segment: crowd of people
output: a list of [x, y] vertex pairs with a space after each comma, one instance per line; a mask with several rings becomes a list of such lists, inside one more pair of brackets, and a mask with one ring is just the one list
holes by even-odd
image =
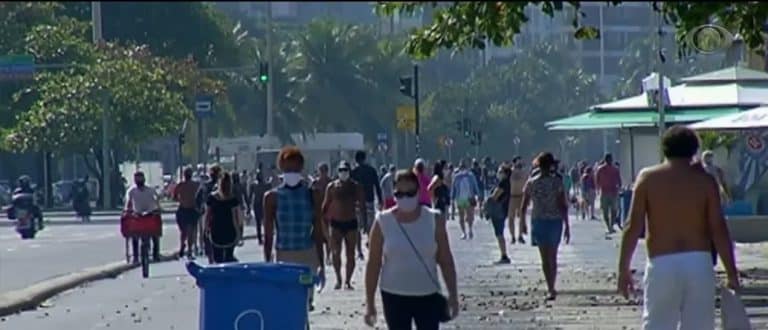
[[[357, 260], [366, 260], [365, 275], [366, 323], [374, 325], [377, 313], [375, 295], [380, 291], [384, 317], [390, 329], [409, 329], [414, 321], [419, 329], [438, 329], [440, 323], [456, 317], [459, 313], [457, 279], [446, 222], [457, 218], [460, 240], [474, 240], [475, 215], [490, 222], [497, 240], [501, 264], [511, 263], [506, 236], [511, 244], [525, 244], [527, 239], [538, 249], [547, 290], [546, 300], [556, 300], [557, 257], [560, 244], [571, 240], [569, 209], [573, 208], [582, 219], [596, 219], [593, 206], [597, 198], [608, 234], [627, 224], [623, 233], [618, 290], [627, 297], [632, 286], [628, 265], [637, 240], [647, 230], [649, 257], [645, 281], [645, 329], [655, 329], [664, 324], [695, 324], [695, 329], [710, 329], [708, 318], [692, 316], [714, 307], [714, 273], [700, 261], [703, 250], [710, 264], [715, 253], [719, 254], [727, 270], [730, 287], [738, 288], [738, 276], [721, 208], [722, 174], [714, 169], [707, 153], [697, 162], [691, 161], [698, 149], [695, 133], [673, 126], [661, 142], [666, 162], [641, 171], [635, 182], [627, 221], [618, 221], [622, 182], [618, 167], [609, 153], [593, 166], [580, 161], [569, 170], [550, 153], [542, 152], [530, 162], [530, 170], [520, 156], [496, 165], [491, 161], [462, 160], [455, 165], [443, 160], [433, 162], [430, 172], [427, 162], [417, 158], [412, 168], [399, 170], [394, 166], [382, 166], [379, 171], [367, 163], [365, 151], [355, 153], [355, 166], [344, 160], [337, 164], [333, 175], [330, 164], [319, 163], [312, 175], [305, 175], [305, 159], [297, 147], [284, 147], [278, 155], [277, 167], [266, 176], [259, 172], [245, 180], [214, 165], [205, 184], [195, 182], [192, 169], [186, 169], [173, 197], [180, 202], [177, 217], [182, 233], [181, 252], [192, 256], [198, 219], [203, 218], [202, 229], [209, 246], [204, 246], [211, 263], [237, 262], [234, 252], [248, 218], [256, 227], [265, 260], [304, 264], [324, 278], [326, 264], [333, 266], [336, 276], [335, 289], [354, 290], [353, 279]], [[448, 293], [444, 296], [438, 273], [438, 268]], [[681, 313], [678, 305], [692, 306]]]

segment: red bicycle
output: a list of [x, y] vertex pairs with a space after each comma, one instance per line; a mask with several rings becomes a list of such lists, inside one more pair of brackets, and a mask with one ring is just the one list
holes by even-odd
[[121, 217], [120, 226], [121, 233], [125, 240], [125, 250], [127, 262], [131, 263], [130, 245], [129, 241], [134, 238], [140, 239], [140, 244], [139, 255], [143, 278], [149, 277], [149, 242], [152, 237], [158, 237], [162, 236], [162, 220], [159, 212], [150, 212], [139, 214], [131, 212], [124, 212]]

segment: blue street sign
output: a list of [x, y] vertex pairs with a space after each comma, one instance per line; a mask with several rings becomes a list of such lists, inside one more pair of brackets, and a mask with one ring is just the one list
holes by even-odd
[[24, 80], [33, 79], [35, 71], [34, 57], [30, 55], [9, 55], [7, 56], [0, 56], [0, 80], [6, 81], [13, 80]]
[[388, 141], [388, 137], [387, 133], [378, 133], [377, 136], [377, 141], [379, 144], [384, 143], [386, 144]]
[[207, 118], [213, 116], [213, 98], [210, 96], [198, 96], [195, 101], [195, 115], [199, 118]]

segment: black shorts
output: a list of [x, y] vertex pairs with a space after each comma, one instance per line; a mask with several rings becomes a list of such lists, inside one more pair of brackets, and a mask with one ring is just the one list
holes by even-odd
[[331, 228], [338, 231], [343, 235], [345, 235], [350, 232], [354, 232], [358, 230], [359, 226], [357, 219], [350, 220], [344, 221], [335, 220], [331, 220], [330, 223]]
[[179, 207], [176, 212], [176, 217], [177, 223], [180, 227], [193, 226], [197, 225], [200, 219], [200, 215], [198, 211], [194, 209], [190, 208], [183, 208]]

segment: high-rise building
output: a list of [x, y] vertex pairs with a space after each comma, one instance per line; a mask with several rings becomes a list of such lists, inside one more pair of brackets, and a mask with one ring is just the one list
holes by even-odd
[[[655, 35], [658, 20], [649, 2], [624, 2], [617, 6], [608, 5], [604, 2], [581, 2], [580, 25], [593, 26], [600, 30], [600, 39], [574, 41], [572, 21], [576, 12], [573, 7], [568, 6], [561, 12], [556, 12], [554, 17], [547, 16], [537, 6], [531, 5], [525, 11], [529, 19], [516, 39], [513, 47], [489, 47], [487, 56], [488, 60], [513, 56], [516, 49], [528, 47], [547, 40], [560, 39], [565, 43], [571, 45], [584, 70], [597, 76], [605, 92], [610, 92], [611, 88], [621, 75], [619, 63], [622, 57], [628, 54], [629, 46], [635, 41]], [[666, 38], [674, 38], [674, 28], [668, 26], [664, 28]]]
[[217, 2], [216, 6], [234, 6], [248, 17], [258, 18], [262, 17], [266, 14], [267, 6], [271, 4], [272, 8], [272, 16], [275, 21], [282, 22], [307, 23], [314, 19], [328, 17], [345, 23], [362, 24], [373, 24], [379, 21], [373, 10], [373, 3], [365, 2], [308, 2], [286, 1], [265, 1], [263, 2]]

